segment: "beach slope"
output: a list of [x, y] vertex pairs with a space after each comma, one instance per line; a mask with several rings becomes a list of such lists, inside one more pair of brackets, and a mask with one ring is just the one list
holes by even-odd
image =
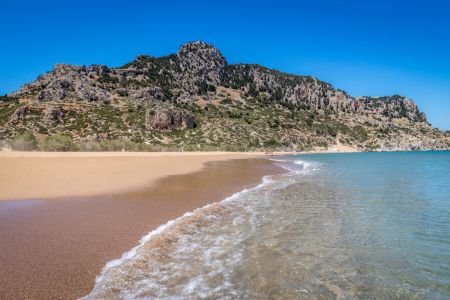
[[283, 172], [268, 159], [256, 158], [262, 154], [224, 153], [27, 153], [2, 152], [0, 158], [0, 227], [0, 299], [74, 299], [87, 294], [92, 289], [95, 278], [106, 263], [137, 245], [141, 237], [157, 227], [190, 211], [215, 201], [219, 201], [245, 188], [258, 184], [263, 176]]
[[200, 170], [206, 162], [248, 158], [262, 156], [261, 152], [249, 154], [243, 153], [211, 152], [159, 152], [155, 153], [131, 152], [36, 152], [0, 152], [0, 200], [39, 199], [103, 195], [109, 195], [150, 186], [158, 179], [166, 176], [184, 174]]

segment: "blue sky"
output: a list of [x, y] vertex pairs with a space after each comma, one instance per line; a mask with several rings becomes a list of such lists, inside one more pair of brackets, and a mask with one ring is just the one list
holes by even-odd
[[131, 60], [138, 54], [163, 55], [176, 52], [179, 46], [187, 41], [202, 40], [217, 46], [231, 63], [256, 63], [291, 73], [313, 75], [355, 96], [402, 94], [415, 100], [435, 127], [450, 130], [450, 1], [442, 0], [374, 0], [256, 1], [163, 1], [104, 0], [40, 1], [0, 0], [2, 15], [0, 19], [0, 95], [11, 92], [52, 68], [55, 63], [121, 65]]

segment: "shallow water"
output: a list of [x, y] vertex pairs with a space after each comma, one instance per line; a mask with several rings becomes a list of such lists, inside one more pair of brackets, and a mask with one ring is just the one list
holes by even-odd
[[143, 238], [142, 243], [119, 259], [109, 263], [98, 278], [94, 290], [86, 298], [151, 298], [200, 299], [204, 298], [245, 299], [450, 299], [450, 152], [428, 152], [424, 153], [381, 153], [329, 154], [283, 157], [275, 162], [291, 171], [287, 174], [266, 179], [257, 187], [243, 191], [221, 202], [199, 209], [165, 225]]

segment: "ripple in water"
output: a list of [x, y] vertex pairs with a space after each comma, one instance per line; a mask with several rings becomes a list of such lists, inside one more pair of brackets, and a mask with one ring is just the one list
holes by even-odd
[[410, 154], [385, 154], [360, 154], [296, 156], [280, 159], [276, 163], [290, 170], [289, 174], [265, 179], [261, 185], [241, 192], [221, 202], [204, 207], [162, 226], [144, 238], [139, 245], [119, 259], [109, 263], [98, 277], [94, 289], [85, 299], [123, 298], [128, 299], [144, 298], [197, 299], [209, 298], [232, 299], [319, 299], [420, 299], [425, 298], [450, 299], [450, 153], [418, 153]]

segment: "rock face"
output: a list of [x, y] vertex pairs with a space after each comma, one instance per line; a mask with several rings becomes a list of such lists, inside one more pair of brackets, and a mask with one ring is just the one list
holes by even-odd
[[82, 100], [90, 102], [98, 102], [109, 103], [109, 94], [103, 89], [98, 87], [94, 76], [98, 76], [98, 74], [104, 74], [108, 69], [104, 66], [92, 66], [88, 68], [62, 64], [55, 66], [53, 71], [41, 76], [35, 81], [30, 84], [26, 85], [18, 91], [10, 95], [14, 97], [25, 97], [30, 96], [38, 101], [59, 101]]
[[23, 106], [23, 107], [18, 108], [13, 114], [11, 118], [12, 121], [18, 121], [23, 120], [29, 111], [29, 108], [27, 106]]
[[39, 77], [36, 81], [26, 85], [11, 95], [18, 97], [29, 97], [38, 101], [80, 101], [109, 103], [112, 98], [127, 97], [136, 101], [179, 101], [190, 102], [194, 96], [215, 95], [217, 88], [221, 86], [239, 90], [253, 97], [264, 95], [276, 102], [296, 108], [313, 111], [327, 110], [336, 113], [367, 114], [387, 116], [394, 119], [403, 117], [416, 122], [426, 122], [426, 117], [418, 109], [414, 101], [398, 95], [386, 97], [363, 97], [355, 98], [342, 91], [334, 89], [331, 85], [312, 77], [287, 74], [255, 65], [238, 64], [230, 66], [219, 50], [203, 42], [191, 42], [182, 46], [176, 54], [158, 58], [142, 55], [138, 56], [134, 61], [120, 68], [110, 68], [98, 65], [88, 66], [56, 65], [52, 71]]
[[195, 126], [195, 120], [193, 115], [189, 112], [184, 110], [174, 109], [164, 109], [156, 111], [151, 110], [147, 110], [145, 123], [148, 130], [160, 130], [183, 129], [193, 129]]
[[411, 100], [405, 97], [397, 95], [384, 97], [364, 97], [354, 98], [342, 91], [334, 89], [330, 84], [323, 82], [312, 77], [287, 74], [272, 70], [256, 65], [241, 65], [232, 65], [228, 67], [221, 83], [225, 86], [242, 90], [255, 96], [266, 93], [273, 99], [281, 103], [293, 107], [313, 111], [326, 110], [335, 113], [368, 114], [387, 116], [394, 118], [398, 118], [405, 117], [412, 121], [419, 122], [426, 122], [426, 118], [424, 114], [420, 112], [416, 104]]
[[448, 134], [432, 128], [424, 115], [412, 100], [400, 95], [380, 97], [355, 97], [313, 77], [289, 74], [252, 64], [229, 64], [219, 50], [203, 42], [196, 41], [182, 45], [176, 53], [160, 57], [140, 55], [128, 64], [115, 68], [100, 65], [82, 66], [59, 64], [50, 71], [10, 95], [15, 101], [1, 102], [0, 123], [6, 118], [4, 128], [0, 128], [0, 137], [17, 134], [18, 129], [42, 133], [76, 133], [78, 140], [114, 138], [151, 142], [175, 140], [185, 143], [180, 137], [151, 135], [159, 130], [165, 134], [174, 129], [187, 130], [197, 128], [192, 136], [187, 133], [184, 137], [197, 145], [203, 142], [208, 145], [231, 144], [259, 147], [282, 145], [287, 148], [323, 147], [338, 143], [365, 150], [446, 149], [450, 146]]
[[55, 124], [65, 117], [66, 111], [60, 107], [50, 107], [44, 110], [44, 119], [48, 122], [54, 125]]
[[[160, 89], [156, 88], [142, 88], [132, 93], [131, 96], [133, 100], [142, 101], [149, 101], [162, 100], [164, 99], [164, 95], [162, 91]], [[129, 93], [126, 91], [122, 94], [126, 95]]]
[[179, 58], [181, 70], [184, 72], [188, 72], [192, 74], [205, 75], [211, 75], [211, 77], [217, 77], [218, 80], [220, 71], [223, 70], [227, 63], [226, 59], [222, 55], [219, 50], [210, 45], [203, 42], [198, 41], [183, 45], [179, 50], [177, 54]]
[[220, 85], [227, 61], [217, 49], [203, 42], [193, 42], [182, 46], [179, 50], [177, 54], [179, 61], [180, 69], [183, 75], [178, 77], [179, 85], [190, 95], [201, 94], [205, 94], [209, 91], [215, 91], [215, 88]]

